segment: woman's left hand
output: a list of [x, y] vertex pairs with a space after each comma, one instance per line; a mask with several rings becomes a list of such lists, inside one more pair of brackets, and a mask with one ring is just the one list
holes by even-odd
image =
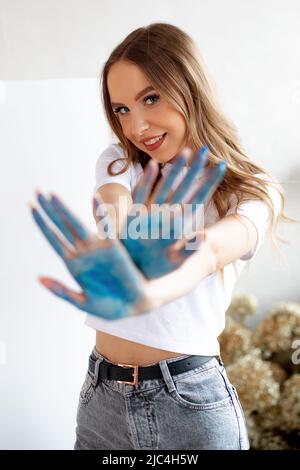
[[[50, 227], [36, 208], [31, 206], [33, 218], [44, 235], [56, 252], [63, 260], [72, 276], [82, 288], [82, 292], [76, 292], [65, 286], [60, 282], [47, 277], [39, 277], [40, 282], [55, 295], [69, 302], [78, 308], [94, 315], [110, 320], [145, 312], [151, 309], [147, 296], [147, 281], [134, 264], [127, 252], [118, 239], [99, 239], [97, 235], [91, 234], [83, 224], [78, 220], [58, 197], [53, 195], [49, 200], [42, 194], [38, 192], [37, 197], [39, 203], [59, 233], [57, 234]], [[93, 202], [96, 208], [98, 203], [94, 197]]]
[[[226, 164], [224, 160], [208, 170], [206, 166], [207, 160], [208, 148], [204, 146], [196, 152], [191, 165], [182, 181], [178, 184], [178, 178], [188, 159], [188, 153], [184, 152], [176, 158], [175, 162], [167, 176], [162, 178], [151, 195], [152, 185], [156, 178], [158, 169], [157, 163], [151, 159], [145, 169], [144, 174], [134, 190], [132, 207], [130, 209], [120, 238], [136, 265], [149, 280], [159, 278], [176, 270], [198, 249], [205, 237], [205, 232], [199, 228], [199, 221], [204, 224], [203, 204], [209, 200], [224, 178], [226, 171]], [[198, 221], [196, 230], [191, 231], [197, 216]], [[140, 229], [138, 233], [136, 229], [138, 225]], [[198, 210], [202, 209], [202, 215]], [[135, 212], [139, 213], [138, 218]]]

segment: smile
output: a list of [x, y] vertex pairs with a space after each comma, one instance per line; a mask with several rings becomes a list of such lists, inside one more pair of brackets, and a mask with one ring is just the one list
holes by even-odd
[[165, 139], [166, 135], [166, 133], [161, 136], [157, 138], [149, 140], [151, 141], [148, 141], [152, 143], [148, 144], [145, 141], [144, 144], [146, 148], [146, 149], [151, 151], [155, 150], [161, 146]]

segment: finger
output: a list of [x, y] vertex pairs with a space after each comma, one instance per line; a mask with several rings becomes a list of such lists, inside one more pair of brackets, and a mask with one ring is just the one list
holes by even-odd
[[190, 199], [187, 203], [192, 205], [192, 211], [194, 211], [198, 204], [203, 204], [210, 199], [213, 194], [223, 179], [226, 173], [226, 161], [222, 161], [216, 165], [208, 171], [207, 177], [204, 183], [201, 183], [200, 188], [198, 187], [190, 198]]
[[148, 163], [144, 171], [144, 175], [136, 186], [133, 193], [133, 204], [146, 204], [154, 182], [155, 182], [158, 172], [158, 166], [157, 162], [151, 159]]
[[203, 169], [207, 162], [208, 156], [208, 149], [206, 146], [202, 146], [198, 151], [194, 157], [191, 167], [186, 176], [177, 189], [174, 193], [171, 199], [170, 203], [173, 204], [177, 203], [181, 203], [186, 195], [190, 189], [194, 181], [196, 180]]
[[65, 258], [73, 255], [73, 253], [67, 246], [48, 226], [36, 208], [32, 206], [30, 206], [33, 218], [37, 224], [48, 241], [54, 249], [58, 255], [65, 259]]
[[88, 241], [91, 236], [87, 229], [79, 220], [67, 207], [61, 200], [57, 195], [51, 194], [51, 202], [57, 210], [62, 216], [65, 223], [76, 240], [83, 241]]
[[75, 306], [81, 309], [83, 308], [86, 301], [86, 297], [84, 293], [79, 293], [71, 290], [61, 283], [53, 279], [47, 277], [39, 276], [38, 279], [41, 284], [49, 290], [55, 295], [71, 303]]
[[166, 177], [162, 179], [159, 183], [157, 187], [154, 191], [153, 198], [153, 202], [156, 204], [162, 204], [167, 202], [168, 196], [173, 187], [173, 185], [178, 176], [179, 176], [180, 172], [185, 165], [187, 161], [190, 156], [191, 151], [189, 148], [185, 148], [182, 153], [182, 154], [177, 157], [174, 164]]
[[75, 245], [75, 239], [71, 232], [68, 228], [63, 219], [60, 213], [58, 212], [53, 203], [50, 203], [43, 194], [37, 191], [36, 194], [37, 194], [37, 198], [41, 206], [47, 215], [52, 221], [59, 229], [72, 245]]

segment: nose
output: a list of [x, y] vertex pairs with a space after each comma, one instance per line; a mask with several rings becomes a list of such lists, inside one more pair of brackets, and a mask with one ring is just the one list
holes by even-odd
[[140, 140], [143, 136], [143, 135], [149, 128], [149, 124], [145, 117], [143, 113], [136, 113], [135, 115], [131, 114], [131, 129], [132, 135], [136, 138], [134, 139]]

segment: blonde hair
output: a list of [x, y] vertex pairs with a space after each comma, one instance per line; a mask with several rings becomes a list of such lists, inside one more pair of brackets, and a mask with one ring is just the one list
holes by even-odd
[[[297, 222], [284, 214], [285, 197], [281, 186], [266, 169], [251, 160], [239, 141], [236, 129], [230, 120], [224, 115], [216, 98], [216, 89], [195, 43], [186, 33], [174, 25], [163, 23], [155, 23], [139, 28], [129, 34], [113, 51], [104, 65], [101, 78], [102, 84], [102, 98], [107, 119], [113, 132], [118, 138], [121, 146], [128, 156], [124, 159], [124, 168], [117, 173], [113, 173], [112, 167], [116, 160], [111, 163], [108, 169], [109, 175], [124, 173], [130, 164], [139, 161], [144, 168], [151, 157], [133, 145], [123, 134], [121, 125], [112, 108], [107, 83], [107, 76], [112, 65], [121, 60], [126, 60], [136, 65], [141, 69], [155, 89], [183, 115], [186, 122], [186, 142], [191, 141], [196, 149], [205, 144], [209, 149], [208, 168], [225, 159], [227, 166], [227, 172], [222, 182], [216, 190], [212, 198], [220, 218], [224, 217], [229, 209], [232, 195], [236, 196], [236, 212], [242, 201], [255, 199], [264, 201], [270, 210], [268, 230], [273, 245], [280, 252], [276, 240], [287, 243], [283, 238], [274, 235], [279, 222]], [[268, 194], [267, 184], [274, 184], [281, 197], [281, 208], [276, 219], [272, 200]], [[268, 177], [268, 183], [262, 178], [254, 175], [260, 173]]]

